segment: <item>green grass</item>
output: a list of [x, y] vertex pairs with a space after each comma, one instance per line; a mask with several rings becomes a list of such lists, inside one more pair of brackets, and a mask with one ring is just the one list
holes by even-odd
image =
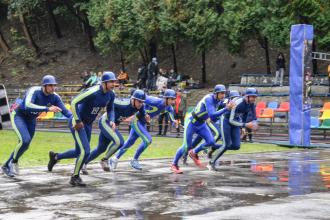
[[[35, 136], [29, 148], [20, 159], [20, 166], [27, 167], [39, 165], [46, 165], [48, 162], [48, 153], [51, 149], [56, 152], [62, 152], [70, 149], [74, 147], [74, 142], [71, 133], [47, 132], [36, 132]], [[182, 138], [175, 138], [153, 137], [153, 141], [151, 145], [142, 155], [142, 158], [170, 158], [174, 156], [176, 151], [182, 144]], [[4, 163], [16, 146], [18, 142], [18, 139], [14, 131], [7, 130], [5, 131], [0, 131], [0, 163]], [[270, 144], [254, 144], [243, 143], [240, 150], [236, 151], [229, 151], [225, 153], [228, 154], [251, 153], [257, 152], [280, 151], [289, 151], [293, 149]], [[126, 152], [122, 159], [131, 159], [136, 149], [140, 141], [139, 139], [134, 146]], [[92, 134], [91, 147], [93, 150], [97, 145], [98, 135]], [[61, 164], [67, 164], [74, 163], [73, 159], [69, 160], [65, 160], [61, 161]]]

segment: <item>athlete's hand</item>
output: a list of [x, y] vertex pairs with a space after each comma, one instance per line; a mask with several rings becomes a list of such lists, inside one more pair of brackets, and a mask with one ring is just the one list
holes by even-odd
[[48, 108], [50, 112], [56, 112], [54, 113], [58, 112], [61, 112], [63, 110], [56, 106], [51, 105], [53, 106], [51, 106]]
[[174, 123], [175, 128], [177, 129], [179, 127], [179, 123], [178, 120], [175, 120]]
[[226, 108], [230, 110], [236, 106], [235, 102], [232, 101], [230, 102], [226, 105]]
[[246, 127], [253, 130], [257, 130], [258, 126], [256, 122], [254, 121], [252, 121], [248, 123], [244, 126]]
[[74, 129], [78, 131], [84, 127], [84, 126], [83, 122], [79, 122], [74, 125]]
[[149, 124], [151, 120], [151, 119], [149, 114], [147, 114], [145, 115], [145, 119]]
[[114, 122], [110, 121], [110, 123], [109, 123], [113, 131], [114, 130], [116, 129], [116, 124]]

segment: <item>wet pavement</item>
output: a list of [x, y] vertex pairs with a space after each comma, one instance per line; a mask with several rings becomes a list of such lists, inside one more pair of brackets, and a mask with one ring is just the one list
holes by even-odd
[[170, 160], [143, 160], [144, 171], [138, 172], [132, 170], [129, 166], [127, 161], [119, 162], [117, 173], [105, 173], [101, 171], [98, 164], [92, 164], [89, 168], [90, 175], [82, 177], [89, 186], [85, 188], [71, 187], [68, 182], [72, 166], [56, 166], [53, 173], [46, 172], [46, 167], [38, 167], [31, 169], [23, 169], [19, 177], [12, 179], [0, 175], [0, 219], [106, 219], [253, 219], [330, 219], [330, 150], [306, 150], [306, 151], [232, 155], [225, 155], [222, 159], [221, 172], [211, 172], [197, 168], [189, 160], [189, 166], [183, 167], [184, 175], [172, 175], [169, 170]]

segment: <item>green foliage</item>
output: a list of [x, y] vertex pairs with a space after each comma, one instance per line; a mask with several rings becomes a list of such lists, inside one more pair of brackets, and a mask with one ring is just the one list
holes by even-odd
[[210, 48], [217, 41], [219, 37], [220, 31], [222, 30], [221, 19], [220, 20], [221, 13], [218, 12], [215, 7], [211, 7], [214, 2], [213, 0], [188, 0], [185, 5], [188, 15], [188, 22], [183, 25], [185, 34], [195, 47], [198, 53], [202, 51], [202, 50]]
[[27, 45], [23, 43], [25, 39], [23, 36], [22, 37], [15, 28], [11, 28], [10, 30], [11, 36], [11, 42], [12, 48], [11, 52], [18, 58], [22, 59], [25, 62], [34, 62], [36, 58], [36, 54], [35, 54], [34, 50], [26, 46]]

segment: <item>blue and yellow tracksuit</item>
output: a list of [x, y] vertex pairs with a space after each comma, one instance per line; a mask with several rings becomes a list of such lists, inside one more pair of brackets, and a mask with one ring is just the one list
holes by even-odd
[[[142, 143], [139, 146], [133, 158], [137, 160], [142, 153], [151, 143], [152, 139], [149, 133], [146, 128], [146, 122], [144, 118], [139, 119], [135, 117], [131, 123], [131, 130], [128, 138], [124, 144], [119, 150], [119, 152], [115, 155], [118, 160], [127, 150], [127, 149], [131, 147], [139, 137], [142, 139]], [[167, 112], [172, 123], [175, 121], [174, 116], [174, 111], [172, 106], [167, 106], [166, 100], [156, 97], [151, 96], [147, 96], [145, 104], [146, 113], [152, 118], [158, 115], [163, 111]]]
[[[217, 143], [221, 138], [221, 131], [218, 122], [220, 118], [213, 118], [213, 120], [210, 120], [206, 122], [207, 125], [211, 131], [214, 137], [215, 143]], [[192, 149], [197, 149], [193, 151], [196, 153], [197, 153], [203, 150], [207, 147], [205, 142], [201, 145], [197, 147], [203, 139], [201, 136], [198, 135], [193, 139], [192, 144]], [[221, 110], [221, 109], [225, 108], [228, 101], [227, 99], [219, 101], [219, 102], [217, 106], [217, 110]], [[196, 147], [198, 148], [195, 148]]]
[[[120, 148], [121, 148], [124, 143], [124, 140], [118, 129], [112, 130], [112, 129], [107, 120], [107, 113], [104, 113], [99, 121], [99, 127], [101, 131], [99, 136], [99, 140], [98, 145], [96, 149], [92, 151], [86, 163], [88, 163], [93, 160], [107, 149], [109, 149], [104, 159], [108, 159]], [[131, 103], [131, 99], [115, 99], [114, 104], [114, 109], [115, 121], [116, 125], [118, 125], [127, 118], [135, 114], [136, 119], [141, 119], [145, 117], [145, 112], [144, 105], [139, 109], [135, 108]]]
[[38, 86], [28, 89], [23, 100], [15, 110], [11, 114], [11, 119], [12, 125], [19, 139], [19, 142], [14, 151], [11, 155], [7, 161], [5, 165], [8, 166], [9, 162], [12, 161], [16, 163], [23, 153], [27, 150], [34, 135], [35, 131], [36, 123], [36, 119], [41, 112], [48, 112], [50, 106], [54, 105], [62, 109], [62, 114], [68, 118], [72, 115], [70, 111], [66, 109], [59, 95], [55, 93], [53, 94], [46, 95], [43, 91], [42, 87], [36, 87]]
[[251, 114], [252, 120], [257, 120], [256, 115], [255, 107], [254, 103], [248, 103], [244, 96], [235, 100], [234, 101], [236, 105], [231, 111], [227, 112], [221, 116], [221, 133], [223, 142], [221, 147], [218, 150], [213, 158], [212, 157], [211, 163], [213, 163], [219, 159], [223, 155], [226, 150], [240, 150], [240, 128], [245, 126], [246, 121], [249, 111]]
[[219, 117], [223, 114], [228, 111], [226, 107], [222, 109], [217, 111], [216, 109], [219, 103], [214, 94], [209, 94], [203, 97], [203, 98], [197, 105], [191, 114], [191, 116], [187, 117], [185, 123], [184, 138], [182, 146], [178, 149], [173, 161], [173, 165], [178, 165], [178, 160], [192, 148], [192, 140], [195, 133], [201, 137], [205, 140], [205, 146], [211, 146], [216, 149], [222, 145], [217, 145], [210, 129], [205, 122], [209, 117], [212, 121], [216, 121], [218, 117]]
[[[71, 107], [72, 112], [73, 116], [69, 119], [69, 127], [74, 138], [75, 142], [75, 148], [63, 153], [59, 153], [57, 156], [58, 160], [70, 158], [76, 158], [76, 162], [74, 171], [73, 175], [78, 176], [82, 166], [85, 162], [89, 156], [90, 152], [90, 143], [92, 127], [93, 122], [102, 108], [106, 106], [106, 113], [107, 111], [106, 120], [109, 122], [114, 122], [114, 103], [115, 95], [113, 91], [104, 92], [102, 86], [103, 85], [96, 85], [88, 89], [81, 93], [72, 100]], [[78, 130], [74, 129], [75, 124], [79, 122], [83, 122], [84, 126], [82, 129]]]

